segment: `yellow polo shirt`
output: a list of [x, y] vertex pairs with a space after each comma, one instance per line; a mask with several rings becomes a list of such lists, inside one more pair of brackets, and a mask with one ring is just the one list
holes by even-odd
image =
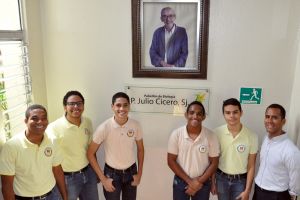
[[249, 154], [256, 154], [258, 151], [258, 139], [257, 135], [247, 128], [243, 126], [239, 134], [234, 138], [227, 128], [227, 124], [219, 127], [214, 130], [217, 135], [221, 148], [221, 154], [219, 160], [219, 169], [226, 173], [231, 174], [242, 174], [247, 172], [248, 158]]
[[37, 196], [45, 194], [52, 190], [56, 183], [55, 179], [53, 174], [52, 167], [60, 165], [62, 158], [58, 151], [58, 147], [52, 139], [48, 138], [46, 133], [40, 146], [31, 142], [25, 137], [25, 131], [16, 135], [11, 139], [6, 142], [3, 146], [0, 156], [0, 174], [5, 175], [14, 176], [13, 188], [16, 195], [27, 197]]
[[91, 121], [87, 117], [82, 117], [81, 123], [79, 127], [71, 123], [64, 116], [49, 124], [46, 131], [50, 135], [54, 135], [57, 139], [61, 149], [64, 159], [62, 163], [62, 167], [64, 172], [72, 172], [77, 171], [87, 166], [89, 162], [86, 155], [89, 143], [91, 143], [93, 130]]

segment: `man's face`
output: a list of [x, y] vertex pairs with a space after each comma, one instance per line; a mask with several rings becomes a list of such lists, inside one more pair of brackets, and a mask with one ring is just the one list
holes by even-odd
[[44, 134], [44, 132], [48, 125], [48, 121], [47, 114], [44, 110], [40, 109], [35, 109], [31, 111], [30, 110], [30, 114], [28, 118], [24, 120], [27, 126], [28, 132], [35, 134]]
[[228, 105], [224, 107], [224, 111], [223, 112], [224, 118], [227, 124], [231, 126], [239, 125], [240, 123], [240, 119], [242, 115], [242, 113], [238, 106], [232, 105]]
[[163, 11], [161, 17], [161, 21], [164, 22], [165, 26], [172, 27], [176, 18], [175, 13], [172, 9], [167, 9]]
[[202, 122], [205, 118], [205, 116], [203, 112], [202, 107], [200, 105], [194, 104], [195, 105], [191, 105], [189, 109], [185, 114], [185, 116], [187, 120], [188, 127], [192, 127], [196, 128], [197, 127], [201, 127], [202, 123]]
[[120, 97], [119, 98], [118, 97], [112, 106], [112, 109], [114, 113], [115, 119], [118, 122], [122, 122], [127, 121], [128, 115], [130, 109], [130, 105], [126, 98]]
[[71, 95], [73, 96], [68, 97], [67, 101], [67, 105], [65, 106], [64, 107], [66, 113], [66, 117], [69, 118], [81, 118], [81, 116], [84, 110], [84, 105], [83, 101], [80, 96], [75, 95]]
[[273, 137], [276, 136], [280, 135], [282, 133], [282, 129], [284, 125], [286, 120], [281, 118], [281, 113], [280, 109], [276, 108], [268, 108], [265, 113], [265, 117], [264, 122], [266, 130], [269, 134], [269, 136]]

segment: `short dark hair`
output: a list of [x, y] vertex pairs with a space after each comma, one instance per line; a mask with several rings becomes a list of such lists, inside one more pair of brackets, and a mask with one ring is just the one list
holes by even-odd
[[63, 105], [66, 106], [67, 105], [67, 101], [69, 97], [75, 95], [73, 96], [78, 96], [82, 99], [83, 105], [85, 101], [85, 100], [82, 94], [78, 91], [68, 91], [63, 98]]
[[26, 119], [29, 119], [30, 115], [30, 112], [33, 110], [39, 109], [43, 110], [46, 114], [47, 116], [47, 111], [45, 107], [41, 105], [37, 104], [32, 104], [34, 105], [31, 105], [26, 109], [25, 116]]
[[241, 105], [239, 101], [235, 98], [230, 98], [224, 101], [223, 102], [222, 111], [224, 115], [224, 107], [229, 105], [238, 106], [239, 110], [242, 111]]
[[112, 104], [114, 104], [115, 103], [117, 98], [123, 98], [127, 99], [128, 103], [130, 104], [129, 96], [127, 94], [123, 92], [117, 92], [119, 93], [115, 93], [112, 98]]
[[163, 13], [164, 12], [167, 10], [172, 10], [174, 13], [175, 15], [175, 10], [170, 7], [164, 7], [163, 9], [162, 7], [161, 14], [162, 17]]
[[198, 101], [194, 101], [190, 103], [187, 107], [186, 112], [188, 113], [191, 106], [194, 105], [198, 105], [202, 108], [203, 114], [204, 117], [205, 115], [205, 109], [202, 103]]
[[284, 107], [279, 104], [273, 103], [275, 104], [272, 104], [267, 107], [265, 112], [268, 112], [266, 111], [270, 108], [275, 108], [280, 110], [280, 114], [282, 119], [285, 119], [286, 115], [286, 111], [285, 111]]

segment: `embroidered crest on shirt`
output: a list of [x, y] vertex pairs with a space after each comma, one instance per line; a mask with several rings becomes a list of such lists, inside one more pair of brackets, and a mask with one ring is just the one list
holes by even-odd
[[52, 154], [52, 148], [50, 147], [46, 147], [44, 151], [44, 154], [48, 157], [50, 157]]
[[85, 128], [85, 134], [88, 135], [90, 134], [90, 132], [88, 128]]
[[237, 147], [237, 151], [241, 153], [243, 153], [244, 152], [246, 148], [245, 145], [240, 145]]
[[206, 146], [205, 145], [201, 145], [199, 148], [199, 150], [201, 153], [205, 153], [206, 151]]
[[127, 135], [129, 137], [133, 137], [134, 135], [134, 131], [135, 130], [132, 129], [128, 130]]

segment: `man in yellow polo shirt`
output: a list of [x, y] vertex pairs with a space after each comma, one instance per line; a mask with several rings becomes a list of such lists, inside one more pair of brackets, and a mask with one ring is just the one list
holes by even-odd
[[237, 199], [244, 200], [248, 200], [254, 178], [256, 157], [258, 149], [258, 140], [257, 135], [243, 125], [240, 121], [242, 114], [241, 104], [236, 98], [231, 98], [224, 101], [222, 109], [226, 124], [215, 129], [215, 133], [217, 134], [220, 144], [221, 152], [218, 169], [216, 173], [216, 186], [213, 180], [212, 192], [215, 193], [217, 188], [218, 200], [233, 200]]
[[67, 200], [67, 194], [65, 185], [63, 172], [61, 166], [62, 159], [57, 146], [44, 132], [48, 124], [47, 113], [46, 109], [40, 105], [32, 105], [27, 108], [25, 122], [27, 126], [25, 131], [15, 136], [4, 144], [0, 157], [0, 171], [2, 183], [2, 192], [5, 200], [20, 200], [33, 199], [56, 200], [60, 199], [58, 198], [53, 191], [55, 184], [57, 184], [64, 200]]
[[82, 116], [84, 109], [84, 97], [79, 91], [68, 91], [63, 99], [63, 104], [65, 113], [64, 116], [49, 124], [47, 131], [50, 135], [55, 135], [61, 148], [64, 159], [62, 163], [62, 167], [64, 172], [68, 193], [69, 200], [77, 200], [78, 197], [81, 200], [99, 200], [97, 185], [98, 182], [97, 177], [93, 170], [90, 166], [86, 156], [87, 149], [92, 137], [93, 130], [91, 121], [86, 117]]

